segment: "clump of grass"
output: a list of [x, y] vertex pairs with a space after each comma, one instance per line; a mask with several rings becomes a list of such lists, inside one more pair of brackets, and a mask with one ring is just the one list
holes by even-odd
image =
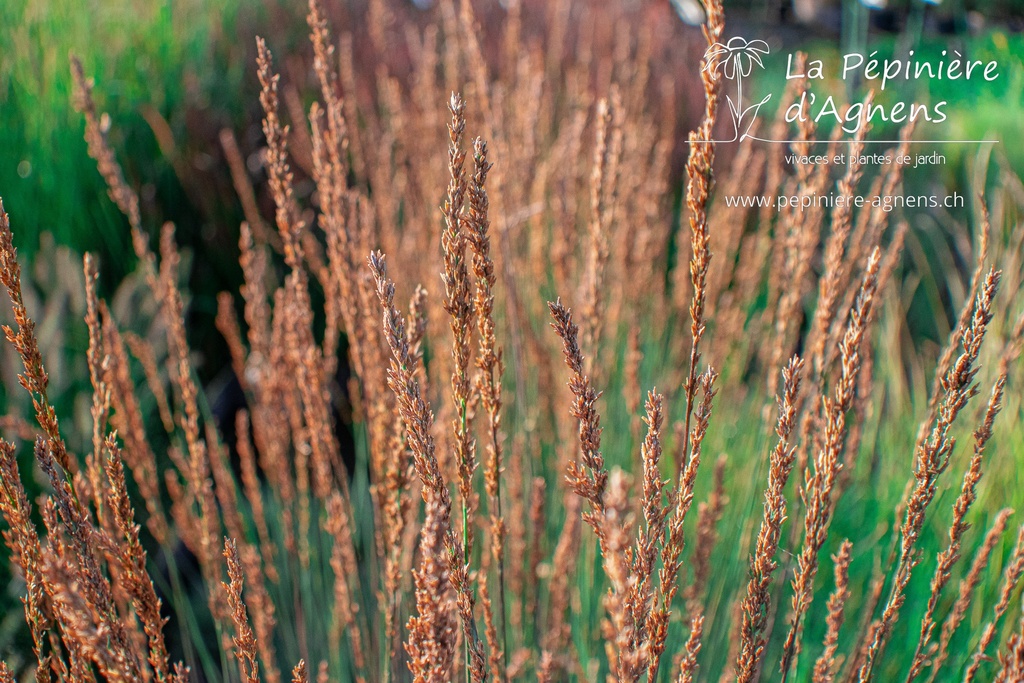
[[[720, 83], [712, 63], [699, 71], [705, 106], [686, 147], [685, 179], [670, 175], [677, 111], [649, 78], [664, 37], [646, 23], [640, 39], [571, 33], [573, 11], [603, 28], [631, 18], [629, 9], [558, 3], [534, 26], [515, 2], [501, 24], [500, 61], [486, 61], [481, 24], [470, 3], [439, 2], [438, 21], [419, 32], [379, 0], [369, 10], [368, 49], [381, 50], [402, 26], [416, 63], [403, 72], [382, 56], [371, 84], [354, 68], [357, 35], [334, 41], [320, 3], [309, 1], [316, 101], [307, 112], [281, 85], [268, 44], [257, 40], [267, 188], [253, 188], [231, 133], [221, 136], [248, 216], [240, 230], [241, 318], [230, 292], [219, 297], [217, 321], [247, 406], [231, 418], [233, 442], [221, 435], [194, 374], [173, 226], [165, 225], [154, 253], [137, 196], [122, 172], [80, 64], [71, 62], [89, 149], [131, 229], [131, 240], [166, 338], [166, 357], [148, 340], [129, 335], [96, 291], [96, 263], [84, 257], [88, 368], [92, 389], [82, 456], [66, 447], [67, 426], [51, 405], [37, 330], [29, 313], [8, 216], [0, 205], [0, 279], [12, 303], [14, 326], [4, 328], [39, 424], [33, 452], [48, 489], [33, 508], [13, 441], [0, 440], [0, 505], [11, 562], [21, 574], [32, 653], [10, 653], [10, 662], [40, 680], [225, 681], [317, 681], [724, 680], [948, 680], [1020, 677], [1023, 630], [1003, 625], [1024, 571], [1021, 540], [1003, 565], [1003, 542], [1016, 496], [984, 488], [982, 473], [1013, 456], [995, 421], [1012, 390], [1024, 319], [1009, 325], [1018, 287], [1000, 295], [1001, 274], [990, 258], [986, 217], [975, 271], [928, 396], [911, 402], [925, 414], [915, 441], [902, 412], [886, 411], [900, 364], [884, 357], [902, 320], [898, 284], [906, 228], [871, 208], [774, 216], [722, 206], [714, 182], [751, 193], [791, 185], [798, 194], [859, 187], [864, 168], [795, 170], [744, 140], [733, 168], [716, 169], [713, 139]], [[947, 482], [959, 432], [974, 419], [973, 447], [958, 490]], [[722, 7], [708, 2], [704, 42], [724, 36]], [[684, 214], [676, 230], [668, 194], [673, 184], [685, 183]], [[896, 192], [902, 171], [894, 164], [870, 181]], [[581, 41], [599, 64], [566, 57], [567, 41]], [[274, 207], [273, 234], [255, 199], [264, 190]], [[989, 381], [989, 400], [975, 420], [971, 401]], [[985, 535], [970, 533], [982, 510], [994, 516]], [[153, 427], [165, 431], [167, 452], [154, 452]], [[816, 131], [804, 124], [795, 146], [808, 147]], [[154, 421], [141, 410], [143, 392], [153, 393]], [[126, 348], [142, 362], [138, 389]], [[831, 552], [832, 585], [818, 576]], [[777, 415], [764, 407], [778, 386]], [[952, 495], [948, 520], [935, 512]], [[300, 186], [316, 187], [309, 207]], [[971, 567], [957, 566], [974, 545]]]

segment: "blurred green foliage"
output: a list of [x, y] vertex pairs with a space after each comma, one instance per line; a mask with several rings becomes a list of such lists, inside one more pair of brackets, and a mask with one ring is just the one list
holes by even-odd
[[[4, 153], [0, 169], [0, 181], [8, 210], [17, 215], [23, 247], [33, 251], [42, 231], [52, 232], [58, 241], [79, 251], [94, 250], [109, 254], [115, 260], [127, 259], [129, 246], [124, 238], [123, 221], [111, 203], [97, 200], [106, 190], [85, 153], [81, 117], [71, 108], [71, 81], [68, 66], [69, 53], [75, 53], [101, 85], [96, 92], [100, 107], [112, 114], [112, 134], [117, 148], [130, 150], [124, 161], [131, 176], [156, 183], [170, 170], [146, 121], [144, 112], [163, 117], [176, 139], [186, 132], [188, 111], [207, 103], [212, 93], [221, 93], [221, 105], [229, 110], [237, 93], [241, 66], [214, 53], [220, 43], [216, 34], [231, 27], [239, 5], [225, 0], [150, 3], [130, 0], [88, 4], [59, 0], [16, 0], [0, 5], [0, 137]], [[155, 188], [144, 187], [143, 196], [152, 200]]]
[[94, 94], [99, 110], [109, 113], [110, 138], [129, 183], [139, 192], [145, 226], [154, 239], [164, 221], [174, 222], [178, 244], [197, 255], [188, 283], [194, 298], [190, 314], [190, 340], [199, 353], [213, 362], [199, 366], [206, 380], [223, 366], [224, 350], [212, 324], [218, 290], [236, 290], [240, 277], [236, 256], [237, 228], [242, 215], [216, 137], [224, 126], [236, 131], [244, 151], [258, 148], [258, 101], [253, 65], [254, 36], [267, 26], [288, 26], [291, 33], [303, 36], [302, 6], [283, 10], [274, 3], [242, 3], [232, 0], [72, 2], [68, 0], [10, 0], [0, 5], [0, 196], [16, 224], [19, 250], [31, 261], [45, 232], [78, 254], [89, 250], [99, 257], [102, 295], [109, 295], [135, 266], [126, 221], [106, 195], [106, 188], [85, 148], [82, 116], [73, 109], [69, 54], [76, 54], [96, 83]]

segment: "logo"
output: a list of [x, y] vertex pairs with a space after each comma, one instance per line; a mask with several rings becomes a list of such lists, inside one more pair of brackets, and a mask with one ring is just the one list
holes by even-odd
[[[970, 81], [994, 81], [1001, 76], [997, 61], [970, 60], [956, 50], [943, 50], [936, 62], [916, 57], [913, 49], [902, 57], [882, 58], [877, 50], [867, 54], [852, 52], [840, 56], [834, 77], [837, 81], [872, 84], [865, 100], [845, 106], [832, 95], [818, 96], [810, 87], [814, 82], [826, 80], [827, 67], [822, 59], [795, 59], [790, 53], [786, 66], [786, 80], [804, 79], [807, 85], [784, 113], [786, 123], [811, 121], [817, 126], [827, 129], [836, 124], [846, 133], [853, 135], [872, 125], [891, 124], [901, 127], [909, 123], [940, 124], [947, 120], [946, 101], [928, 102], [904, 101], [898, 94], [900, 84], [910, 87], [932, 81], [962, 81], [965, 88]], [[715, 80], [722, 78], [735, 82], [735, 91], [725, 95], [732, 121], [732, 138], [708, 141], [718, 143], [738, 142], [748, 138], [768, 143], [793, 143], [797, 140], [775, 140], [753, 136], [750, 132], [762, 109], [773, 98], [771, 93], [756, 103], [746, 105], [744, 98], [745, 83], [755, 72], [755, 67], [764, 70], [764, 60], [771, 52], [765, 40], [750, 40], [736, 36], [724, 43], [714, 42], [704, 52], [702, 70]], [[908, 141], [913, 144], [935, 143], [997, 143], [997, 140], [916, 139]], [[864, 139], [864, 144], [893, 144], [901, 141]], [[885, 102], [875, 102], [875, 92], [886, 93]], [[936, 137], [925, 133], [924, 138]]]
[[[729, 80], [735, 79], [737, 89], [735, 102], [728, 93], [726, 97], [733, 120], [734, 134], [732, 140], [722, 140], [713, 142], [732, 142], [741, 140], [746, 137], [752, 124], [756, 120], [759, 109], [771, 99], [771, 93], [756, 104], [743, 109], [743, 79], [750, 76], [755, 64], [763, 70], [764, 66], [761, 57], [770, 53], [769, 45], [763, 40], [748, 41], [741, 37], [733, 37], [725, 44], [716, 42], [709, 46], [705, 52], [703, 69], [715, 78], [722, 76]], [[749, 114], [749, 120], [741, 133], [741, 127]]]

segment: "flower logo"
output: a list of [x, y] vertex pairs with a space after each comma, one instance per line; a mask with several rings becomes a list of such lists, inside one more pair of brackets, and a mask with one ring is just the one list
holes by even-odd
[[749, 76], [755, 62], [759, 67], [764, 68], [761, 56], [769, 54], [770, 50], [768, 44], [762, 40], [748, 41], [741, 37], [732, 37], [726, 45], [716, 42], [709, 46], [704, 55], [705, 65], [703, 70], [716, 70], [721, 67], [724, 76], [730, 80], [736, 78], [738, 73], [740, 78]]
[[[743, 109], [743, 79], [752, 73], [754, 64], [764, 69], [762, 56], [770, 53], [769, 45], [763, 40], [748, 41], [739, 36], [731, 38], [725, 45], [719, 42], [712, 43], [705, 52], [703, 71], [707, 72], [714, 79], [720, 74], [729, 80], [737, 80], [737, 96], [735, 102], [730, 96], [726, 96], [733, 118], [735, 133], [733, 141], [745, 136], [756, 118], [758, 109], [771, 98], [770, 94], [758, 103]], [[752, 112], [754, 112], [742, 133], [740, 133], [742, 121]]]

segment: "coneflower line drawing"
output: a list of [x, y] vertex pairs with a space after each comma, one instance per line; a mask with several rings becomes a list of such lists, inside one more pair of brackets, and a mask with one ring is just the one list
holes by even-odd
[[[743, 109], [743, 79], [751, 74], [754, 64], [764, 68], [761, 56], [769, 54], [770, 48], [766, 42], [760, 39], [749, 41], [739, 36], [731, 38], [725, 45], [719, 42], [712, 43], [705, 52], [703, 70], [715, 77], [722, 76], [730, 80], [735, 79], [737, 83], [737, 94], [735, 102], [730, 96], [726, 95], [734, 125], [734, 137], [730, 140], [723, 140], [714, 142], [731, 142], [743, 139], [747, 134], [761, 106], [771, 100], [771, 94], [767, 95], [759, 102]], [[754, 112], [741, 133], [741, 125], [750, 112]]]

